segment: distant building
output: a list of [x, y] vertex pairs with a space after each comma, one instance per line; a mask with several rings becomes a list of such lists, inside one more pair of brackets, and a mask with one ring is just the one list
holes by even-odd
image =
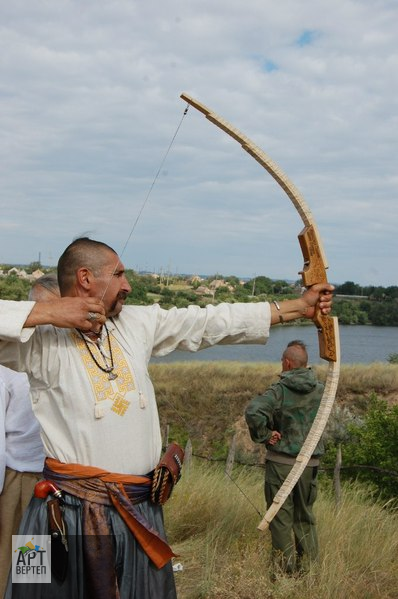
[[44, 273], [39, 269], [35, 270], [33, 273], [29, 274], [23, 269], [15, 267], [13, 267], [7, 271], [7, 273], [3, 273], [3, 271], [0, 271], [0, 274], [4, 276], [6, 274], [6, 276], [15, 276], [21, 279], [23, 279], [32, 282], [43, 276]]
[[7, 271], [7, 276], [16, 276], [19, 278], [24, 279], [28, 279], [28, 275], [24, 269], [20, 269], [16, 267], [13, 267]]
[[202, 282], [203, 280], [204, 279], [197, 275], [195, 275], [188, 279], [188, 283], [189, 282], [192, 284], [199, 282]]
[[44, 275], [44, 273], [39, 269], [38, 269], [34, 271], [30, 276], [35, 280], [39, 279], [40, 277]]
[[216, 279], [212, 281], [211, 281], [209, 285], [209, 286], [211, 290], [215, 290], [221, 287], [226, 287], [230, 292], [234, 291], [234, 287], [222, 279]]
[[202, 285], [203, 286], [199, 286], [195, 291], [196, 294], [202, 296], [212, 296], [213, 294], [212, 290], [209, 289], [209, 287]]

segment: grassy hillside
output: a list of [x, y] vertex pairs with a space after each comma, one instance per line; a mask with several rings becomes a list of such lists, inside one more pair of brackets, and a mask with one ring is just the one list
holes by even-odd
[[[249, 502], [230, 480], [226, 478], [220, 466], [194, 462], [179, 483], [165, 509], [166, 527], [174, 551], [179, 554], [173, 563], [182, 563], [183, 570], [175, 573], [179, 599], [393, 599], [397, 598], [398, 578], [398, 516], [379, 505], [372, 503], [364, 490], [354, 485], [345, 487], [341, 506], [337, 512], [329, 488], [321, 488], [315, 507], [320, 545], [320, 562], [301, 578], [291, 578], [279, 573], [274, 580], [271, 576], [270, 549], [270, 534], [256, 530], [260, 517]], [[263, 473], [258, 469], [244, 467], [234, 474], [240, 487], [251, 502], [262, 511], [264, 507], [263, 492]]]
[[[273, 382], [277, 381], [280, 370], [280, 363], [200, 362], [183, 362], [168, 364], [154, 364], [149, 368], [156, 390], [162, 426], [170, 425], [169, 437], [182, 443], [191, 438], [195, 452], [215, 458], [225, 456], [229, 444], [234, 434], [237, 433], [238, 453], [244, 454], [247, 459], [251, 457], [255, 460], [261, 457], [262, 449], [252, 443], [247, 431], [243, 416], [246, 405], [252, 397], [262, 392]], [[348, 406], [354, 413], [361, 413], [365, 411], [373, 393], [393, 403], [398, 403], [398, 365], [375, 363], [366, 365], [342, 366], [336, 404]], [[315, 369], [321, 381], [326, 377], [326, 367], [320, 366]]]
[[[261, 467], [236, 465], [232, 475], [245, 495], [223, 474], [224, 461], [232, 437], [237, 432], [237, 457], [246, 463], [257, 464], [263, 461], [262, 449], [252, 443], [246, 429], [243, 414], [248, 401], [277, 379], [280, 364], [247, 364], [226, 362], [158, 364], [151, 366], [151, 374], [157, 394], [163, 430], [169, 427], [169, 438], [184, 444], [189, 437], [192, 441], [194, 453], [198, 456], [184, 474], [165, 510], [166, 525], [171, 543], [184, 570], [175, 573], [180, 599], [392, 599], [397, 597], [398, 579], [398, 518], [396, 512], [374, 501], [368, 488], [347, 482], [343, 488], [342, 502], [337, 512], [330, 479], [323, 478], [316, 506], [321, 551], [319, 564], [301, 578], [291, 578], [278, 574], [274, 580], [271, 573], [269, 532], [261, 533], [256, 528], [265, 509], [263, 490], [264, 471]], [[398, 365], [375, 364], [342, 367], [337, 403], [359, 413], [365, 412], [373, 393], [391, 403], [398, 403]], [[327, 370], [317, 367], [319, 378], [324, 378]]]

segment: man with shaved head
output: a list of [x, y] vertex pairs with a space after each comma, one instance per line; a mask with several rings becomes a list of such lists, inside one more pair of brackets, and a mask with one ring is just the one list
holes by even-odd
[[[299, 340], [292, 340], [282, 354], [282, 370], [280, 381], [270, 387], [264, 394], [253, 399], [247, 407], [245, 414], [252, 440], [266, 445], [265, 494], [267, 507], [271, 506], [274, 498], [290, 471], [311, 427], [319, 407], [324, 387], [322, 383], [318, 382], [312, 370], [307, 367], [308, 356], [305, 344]], [[317, 492], [317, 475], [320, 457], [323, 452], [323, 444], [320, 440], [306, 468], [291, 493], [270, 524], [273, 552], [275, 561], [282, 570], [289, 574], [302, 570], [318, 558], [318, 542], [313, 507]]]
[[171, 561], [173, 554], [165, 539], [162, 509], [151, 490], [154, 468], [158, 464], [162, 447], [157, 403], [147, 367], [152, 356], [163, 356], [175, 350], [197, 351], [219, 343], [266, 343], [271, 325], [304, 317], [312, 319], [317, 305], [323, 314], [330, 313], [332, 285], [315, 285], [298, 298], [277, 303], [224, 304], [165, 310], [157, 304], [147, 306], [123, 305], [131, 289], [121, 259], [109, 245], [86, 238], [74, 240], [66, 249], [58, 262], [58, 278], [62, 298], [40, 303], [0, 301], [0, 363], [27, 372], [31, 385], [33, 407], [40, 424], [46, 459], [44, 475], [50, 484], [47, 498], [44, 486], [29, 505], [19, 532], [24, 535], [45, 534], [49, 523], [47, 508], [56, 487], [61, 490], [64, 504], [56, 520], [62, 541], [52, 559], [53, 580], [51, 584], [9, 585], [6, 597], [74, 599], [175, 599], [176, 594]]

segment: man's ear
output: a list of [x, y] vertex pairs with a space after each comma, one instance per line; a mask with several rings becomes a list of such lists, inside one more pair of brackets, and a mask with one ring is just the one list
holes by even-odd
[[87, 291], [90, 289], [94, 276], [91, 270], [86, 267], [82, 267], [77, 270], [76, 275], [77, 281], [79, 285], [80, 286]]
[[285, 371], [288, 371], [292, 369], [292, 365], [291, 360], [288, 359], [290, 358], [285, 358], [284, 363], [284, 367]]

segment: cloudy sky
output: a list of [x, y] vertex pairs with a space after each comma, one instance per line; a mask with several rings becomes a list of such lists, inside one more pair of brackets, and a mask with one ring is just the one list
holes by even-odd
[[181, 121], [186, 104], [178, 97], [185, 91], [233, 124], [267, 152], [297, 186], [310, 207], [319, 228], [330, 267], [329, 280], [339, 283], [351, 280], [363, 285], [397, 285], [398, 213], [397, 133], [398, 63], [397, 35], [398, 5], [394, 0], [129, 0], [0, 0], [0, 154], [0, 263], [28, 263], [38, 259], [52, 266], [71, 239], [84, 234], [106, 242], [122, 253], [125, 267], [148, 270], [296, 279], [303, 262], [296, 237], [303, 225], [290, 201], [266, 171], [225, 134], [192, 108], [186, 114], [166, 158], [166, 153]]

